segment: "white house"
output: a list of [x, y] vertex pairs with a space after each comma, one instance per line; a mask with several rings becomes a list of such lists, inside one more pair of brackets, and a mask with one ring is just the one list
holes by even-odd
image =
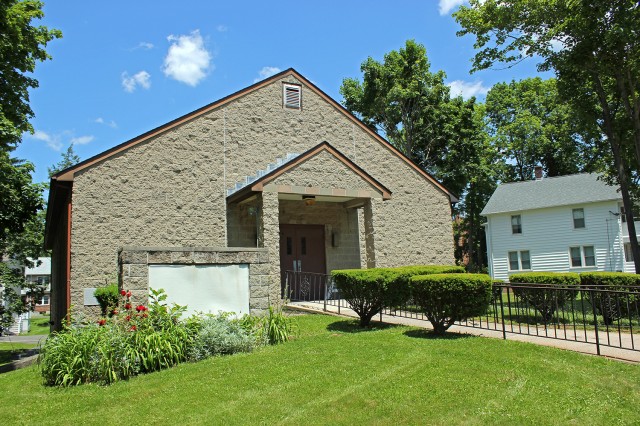
[[598, 175], [586, 173], [541, 179], [541, 173], [537, 173], [539, 177], [531, 181], [503, 184], [498, 187], [481, 213], [487, 220], [485, 227], [490, 275], [495, 279], [507, 281], [511, 273], [531, 271], [578, 272], [591, 271], [616, 271], [635, 272], [631, 255], [627, 227], [622, 214], [622, 199], [617, 189], [598, 179]]

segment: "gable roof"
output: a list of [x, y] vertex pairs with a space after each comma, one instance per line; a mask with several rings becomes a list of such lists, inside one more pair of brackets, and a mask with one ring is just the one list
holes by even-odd
[[451, 202], [457, 202], [458, 198], [432, 176], [417, 165], [382, 137], [368, 127], [361, 121], [320, 89], [292, 68], [288, 69], [196, 110], [105, 151], [59, 172], [52, 176], [52, 189], [54, 181], [73, 181], [75, 173], [80, 171], [140, 143], [220, 107], [236, 99], [286, 76], [292, 76], [302, 82], [318, 95], [380, 143], [392, 153], [401, 159], [450, 198]]
[[384, 199], [391, 199], [391, 191], [379, 182], [329, 143], [325, 141], [299, 155], [294, 157], [268, 173], [258, 178], [237, 191], [230, 194], [226, 199], [230, 202], [246, 197], [249, 193], [263, 191], [264, 187], [277, 178], [292, 169], [311, 159], [322, 152], [327, 152], [345, 165], [365, 181], [377, 190], [378, 190]]
[[547, 178], [536, 180], [510, 183], [499, 185], [480, 214], [485, 216], [492, 214], [511, 212], [578, 204], [603, 201], [618, 200], [622, 198], [615, 187], [607, 185], [595, 172], [578, 174]]

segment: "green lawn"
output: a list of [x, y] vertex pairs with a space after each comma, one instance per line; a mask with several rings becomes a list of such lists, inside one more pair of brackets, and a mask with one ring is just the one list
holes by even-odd
[[[106, 387], [87, 385], [66, 389], [44, 388], [36, 367], [0, 375], [0, 418], [4, 424], [67, 424], [71, 421], [81, 424], [127, 423], [134, 424], [367, 424], [640, 424], [640, 366], [512, 341], [453, 335], [447, 338], [434, 338], [419, 329], [395, 326], [370, 331], [360, 331], [351, 320], [319, 315], [304, 315], [295, 318], [300, 331], [297, 339], [284, 345], [264, 348], [257, 352], [211, 359], [195, 364], [187, 364]], [[23, 401], [33, 401], [38, 409], [24, 409]]]
[[29, 349], [35, 348], [37, 346], [36, 344], [22, 343], [18, 343], [0, 342], [0, 365], [3, 365], [9, 363], [14, 360], [14, 356], [17, 354], [26, 352]]
[[42, 315], [33, 311], [30, 322], [30, 331], [27, 333], [21, 333], [21, 335], [47, 335], [50, 331], [50, 327], [49, 323], [50, 319], [50, 315]]

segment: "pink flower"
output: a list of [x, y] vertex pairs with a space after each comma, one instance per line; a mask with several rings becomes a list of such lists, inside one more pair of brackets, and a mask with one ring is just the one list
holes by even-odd
[[127, 291], [126, 296], [128, 298], [130, 298], [132, 294], [131, 291]]

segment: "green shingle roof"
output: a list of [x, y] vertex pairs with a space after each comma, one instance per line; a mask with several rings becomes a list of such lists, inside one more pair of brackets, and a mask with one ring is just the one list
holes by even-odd
[[480, 215], [486, 215], [568, 205], [623, 199], [615, 187], [609, 186], [602, 180], [598, 179], [599, 174], [591, 173], [578, 174], [511, 183], [499, 185], [482, 211]]

